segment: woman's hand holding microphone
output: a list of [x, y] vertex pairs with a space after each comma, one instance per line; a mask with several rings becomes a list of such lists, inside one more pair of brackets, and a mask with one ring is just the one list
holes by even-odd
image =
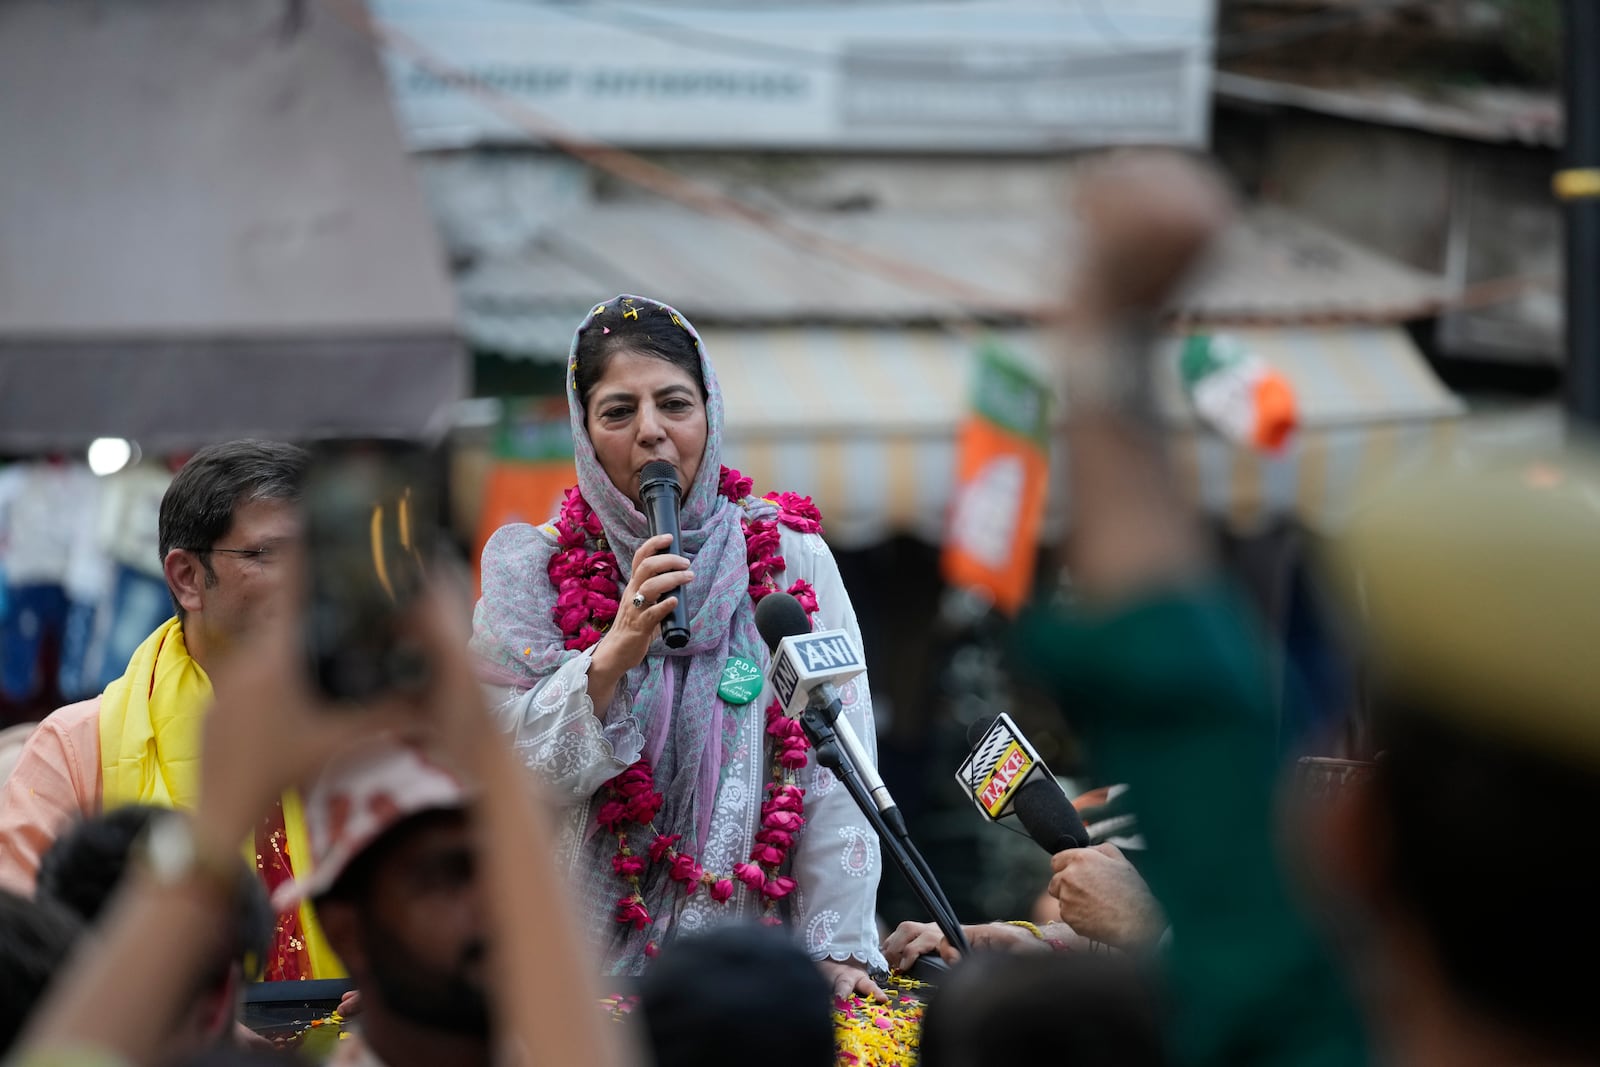
[[588, 692], [598, 715], [610, 704], [617, 685], [625, 673], [643, 661], [663, 622], [677, 604], [678, 597], [675, 592], [694, 578], [688, 558], [663, 552], [671, 543], [671, 535], [663, 533], [645, 540], [633, 557], [629, 582], [622, 592], [617, 614], [609, 630], [595, 647], [588, 675]]

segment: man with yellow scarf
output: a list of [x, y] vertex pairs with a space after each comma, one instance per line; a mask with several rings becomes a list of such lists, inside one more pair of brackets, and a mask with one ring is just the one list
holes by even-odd
[[[124, 674], [96, 698], [56, 710], [35, 729], [0, 794], [0, 886], [31, 896], [40, 857], [69, 821], [132, 802], [190, 809], [196, 800], [202, 718], [213, 697], [206, 667], [242, 644], [289, 579], [300, 543], [299, 491], [308, 455], [290, 444], [243, 439], [202, 449], [178, 473], [161, 500], [158, 549], [176, 614], [138, 646]], [[270, 981], [343, 976], [308, 906], [280, 915], [263, 977]], [[303, 871], [295, 863], [310, 854], [298, 797], [289, 792], [263, 818], [247, 848], [269, 893]]]

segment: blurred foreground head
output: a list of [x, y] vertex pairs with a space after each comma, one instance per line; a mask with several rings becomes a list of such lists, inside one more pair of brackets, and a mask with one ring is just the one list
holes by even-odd
[[[91, 926], [101, 920], [122, 881], [137, 843], [153, 820], [167, 816], [167, 809], [133, 803], [84, 818], [68, 826], [42, 856], [36, 882], [36, 896], [58, 902]], [[233, 957], [247, 979], [257, 979], [273, 937], [274, 918], [262, 883], [256, 878], [240, 879], [243, 889], [236, 904]], [[219, 985], [225, 980], [227, 967], [220, 965], [214, 979]], [[249, 869], [241, 856], [240, 865], [247, 874]]]
[[[165, 808], [134, 804], [89, 816], [69, 826], [42, 856], [37, 877], [36, 899], [61, 905], [91, 927], [99, 923], [114, 900], [132, 860], [137, 843], [155, 820], [172, 816]], [[186, 1012], [168, 1027], [166, 1050], [174, 1058], [206, 1047], [235, 1027], [240, 983], [258, 978], [273, 941], [274, 918], [261, 882], [252, 876], [242, 856], [239, 860], [242, 890], [236, 902], [229, 951], [215, 956], [196, 982]]]
[[1166, 1063], [1156, 1002], [1145, 979], [1128, 958], [1082, 953], [1056, 954], [979, 954], [953, 968], [927, 1009], [922, 1032], [919, 1063], [924, 1067], [978, 1067], [993, 1063], [1055, 1063], [1086, 1067], [1159, 1067]]
[[488, 1040], [491, 1026], [487, 981], [487, 918], [479, 889], [477, 841], [468, 817], [469, 787], [419, 747], [394, 739], [373, 740], [331, 764], [311, 786], [305, 804], [312, 873], [279, 887], [272, 900], [281, 910], [313, 898], [319, 922], [361, 993], [366, 1036], [391, 1048], [402, 1036], [423, 1031], [475, 1040]]
[[1600, 1035], [1587, 982], [1572, 981], [1573, 969], [1600, 953], [1600, 845], [1586, 823], [1600, 808], [1600, 468], [1592, 456], [1574, 455], [1561, 461], [1488, 472], [1437, 471], [1404, 487], [1360, 517], [1340, 545], [1334, 562], [1373, 673], [1371, 717], [1379, 760], [1372, 778], [1333, 806], [1322, 838], [1341, 909], [1359, 916], [1367, 972], [1389, 975], [1395, 984], [1383, 993], [1453, 1015], [1537, 1055], [1600, 1057]]
[[834, 1062], [834, 1039], [830, 987], [815, 964], [783, 932], [756, 925], [734, 925], [672, 942], [644, 977], [641, 989], [641, 1007], [655, 1067], [690, 1067], [701, 1064], [741, 1062], [759, 1049], [758, 1061], [767, 1067], [827, 1067]]
[[4, 1058], [24, 1028], [33, 1010], [42, 1000], [54, 975], [60, 970], [83, 929], [78, 918], [51, 901], [38, 901], [0, 890], [0, 1059]]

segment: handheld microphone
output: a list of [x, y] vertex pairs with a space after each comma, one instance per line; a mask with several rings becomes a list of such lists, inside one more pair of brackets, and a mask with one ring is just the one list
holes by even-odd
[[975, 723], [967, 735], [973, 749], [954, 776], [987, 820], [997, 822], [1004, 818], [1015, 817], [1034, 840], [1052, 854], [1088, 844], [1090, 836], [1080, 816], [1034, 748], [1006, 713]]
[[[671, 536], [671, 543], [663, 552], [681, 555], [680, 512], [681, 490], [675, 469], [668, 461], [656, 460], [645, 464], [640, 473], [640, 494], [651, 537], [668, 532]], [[664, 642], [669, 648], [681, 648], [687, 644], [690, 636], [686, 600], [680, 587], [675, 607], [661, 623], [661, 631]]]
[[795, 718], [809, 707], [822, 711], [876, 806], [897, 833], [903, 833], [903, 817], [847, 717], [840, 716], [841, 704], [835, 686], [865, 671], [864, 663], [844, 630], [812, 632], [805, 611], [792, 595], [775, 591], [761, 600], [756, 609], [755, 622], [773, 657], [768, 678], [787, 716]]

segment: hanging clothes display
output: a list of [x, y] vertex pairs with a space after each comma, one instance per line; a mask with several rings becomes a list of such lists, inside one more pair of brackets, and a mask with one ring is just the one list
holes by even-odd
[[92, 528], [96, 514], [97, 480], [86, 466], [55, 459], [17, 464], [0, 473], [0, 540], [5, 558], [6, 606], [0, 621], [0, 697], [14, 704], [28, 704], [47, 695], [47, 671], [59, 652], [68, 611], [67, 577], [77, 531], [86, 526]]
[[134, 651], [145, 638], [173, 614], [159, 552], [159, 514], [161, 500], [173, 476], [167, 466], [154, 462], [139, 463], [105, 479], [97, 525], [98, 543], [109, 562], [107, 589], [96, 617], [92, 653], [83, 680], [87, 696], [97, 693], [122, 675]]

